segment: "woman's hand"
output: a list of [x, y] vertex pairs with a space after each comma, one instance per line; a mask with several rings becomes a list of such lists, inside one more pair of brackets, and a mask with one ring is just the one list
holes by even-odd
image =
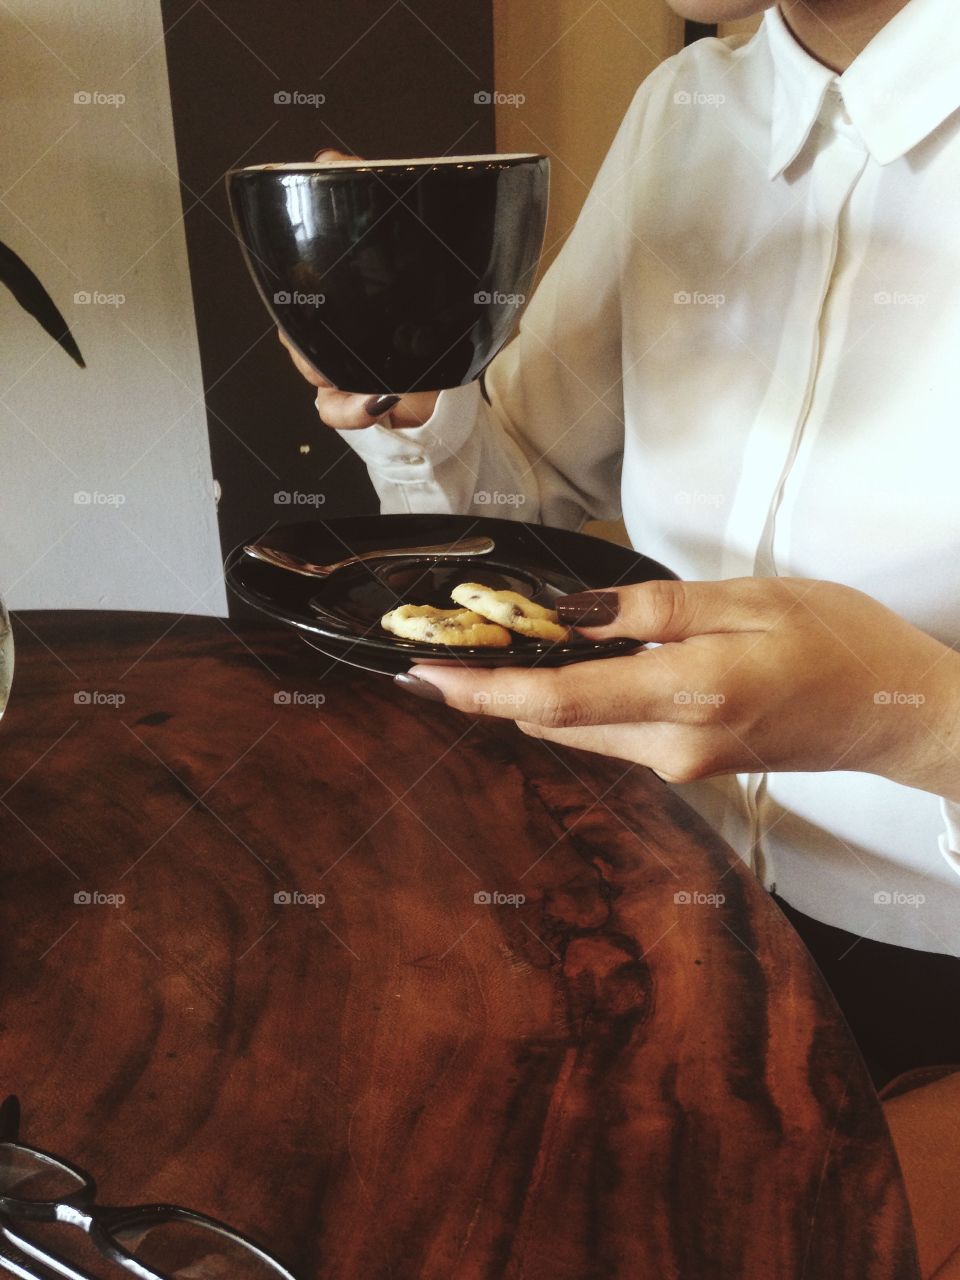
[[420, 426], [433, 414], [439, 392], [422, 392], [400, 397], [392, 395], [383, 396], [342, 392], [322, 376], [293, 346], [282, 330], [278, 330], [279, 339], [287, 350], [295, 367], [310, 384], [317, 388], [316, 406], [321, 419], [325, 425], [338, 430], [362, 429], [379, 422], [392, 428]]
[[[384, 425], [395, 428], [423, 425], [434, 412], [439, 392], [418, 392], [406, 396], [357, 394], [340, 391], [321, 375], [294, 347], [282, 330], [278, 330], [279, 339], [288, 352], [294, 365], [307, 382], [317, 388], [316, 406], [321, 419], [326, 425], [339, 430], [362, 429], [380, 422]], [[315, 160], [332, 160], [359, 159], [331, 149], [316, 153]]]
[[[960, 656], [860, 591], [834, 583], [797, 579], [749, 578], [717, 582], [658, 581], [566, 598], [560, 620], [575, 623], [592, 639], [628, 636], [660, 645], [626, 656], [549, 669], [481, 669], [431, 664], [414, 666], [409, 675], [434, 686], [449, 705], [469, 713], [513, 718], [527, 734], [648, 765], [667, 781], [682, 782], [733, 772], [857, 770], [874, 773], [960, 801]], [[400, 675], [397, 683], [425, 696], [438, 696]]]

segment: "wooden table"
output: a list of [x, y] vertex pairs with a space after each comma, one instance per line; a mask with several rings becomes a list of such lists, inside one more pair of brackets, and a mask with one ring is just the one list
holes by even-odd
[[63, 1153], [97, 1174], [105, 1201], [171, 1200], [218, 1215], [274, 1247], [304, 1280], [542, 1280], [799, 1280], [912, 1280], [917, 1274], [905, 1197], [880, 1106], [839, 1012], [790, 927], [732, 851], [648, 771], [524, 738], [507, 723], [477, 721], [396, 692], [387, 679], [333, 666], [280, 628], [156, 615], [27, 613], [18, 618], [15, 692], [0, 731], [2, 1086], [22, 1096], [25, 1140]]

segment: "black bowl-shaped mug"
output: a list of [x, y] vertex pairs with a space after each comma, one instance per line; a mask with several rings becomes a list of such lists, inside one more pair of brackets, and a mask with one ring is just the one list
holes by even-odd
[[544, 156], [523, 154], [269, 165], [232, 170], [226, 179], [232, 213], [247, 265], [271, 315], [301, 353], [333, 386], [348, 392], [405, 393], [454, 387], [474, 380], [512, 335], [533, 285], [543, 241], [548, 202], [549, 162]]

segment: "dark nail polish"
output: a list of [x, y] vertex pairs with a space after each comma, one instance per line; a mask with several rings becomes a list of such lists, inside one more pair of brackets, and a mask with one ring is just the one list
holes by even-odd
[[616, 592], [604, 592], [586, 591], [559, 597], [555, 602], [559, 621], [566, 625], [591, 626], [603, 626], [613, 623], [619, 615], [619, 598]]
[[370, 397], [364, 404], [364, 411], [371, 417], [381, 416], [393, 408], [399, 401], [401, 397], [395, 393]]
[[394, 683], [402, 689], [418, 697], [434, 702], [445, 703], [445, 699], [442, 691], [432, 683], [406, 673], [400, 673], [394, 676]]

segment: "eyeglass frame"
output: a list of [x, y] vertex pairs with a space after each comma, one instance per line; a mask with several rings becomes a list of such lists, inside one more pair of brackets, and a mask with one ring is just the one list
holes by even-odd
[[[154, 1218], [157, 1223], [181, 1221], [211, 1229], [246, 1248], [277, 1270], [278, 1280], [297, 1280], [284, 1264], [253, 1240], [223, 1221], [181, 1206], [159, 1203], [130, 1206], [96, 1205], [97, 1185], [94, 1176], [64, 1157], [19, 1141], [20, 1105], [16, 1095], [9, 1095], [0, 1106], [0, 1154], [6, 1148], [38, 1157], [43, 1164], [51, 1163], [72, 1175], [82, 1184], [76, 1190], [54, 1200], [28, 1200], [0, 1194], [0, 1236], [29, 1258], [71, 1280], [95, 1280], [86, 1272], [75, 1268], [73, 1264], [18, 1236], [7, 1221], [55, 1222], [81, 1229], [103, 1256], [140, 1280], [172, 1280], [176, 1278], [149, 1268], [112, 1237], [111, 1233], [137, 1220]], [[0, 1264], [24, 1280], [47, 1280], [0, 1248]]]

